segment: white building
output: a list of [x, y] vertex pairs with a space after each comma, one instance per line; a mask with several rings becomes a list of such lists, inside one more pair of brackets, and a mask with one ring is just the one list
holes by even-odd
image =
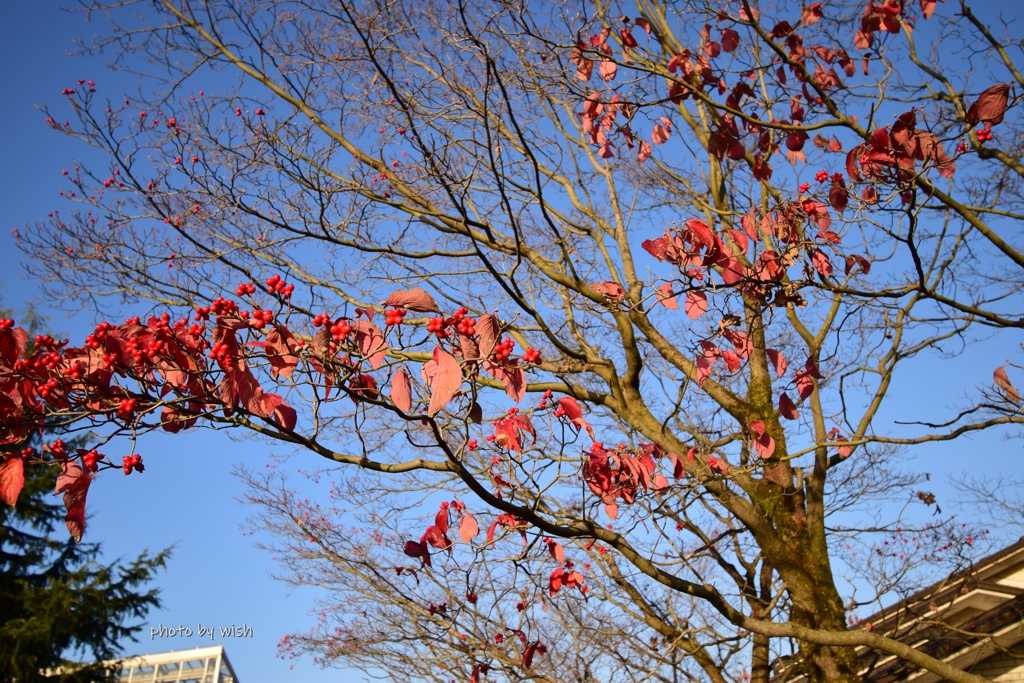
[[222, 645], [215, 646], [131, 657], [120, 661], [121, 669], [117, 679], [118, 683], [239, 683]]

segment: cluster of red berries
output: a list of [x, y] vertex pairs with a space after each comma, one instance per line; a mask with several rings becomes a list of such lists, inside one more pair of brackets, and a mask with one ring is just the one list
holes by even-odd
[[466, 317], [468, 313], [468, 309], [463, 307], [458, 309], [453, 315], [451, 320], [455, 325], [458, 332], [464, 335], [470, 336], [475, 333], [476, 320]]
[[90, 472], [96, 472], [98, 469], [98, 460], [99, 460], [105, 457], [94, 448], [83, 455], [83, 463], [86, 470]]
[[388, 309], [385, 313], [385, 326], [401, 325], [407, 312], [404, 308], [397, 307], [392, 309]]
[[826, 170], [820, 170], [815, 174], [815, 179], [819, 182], [823, 182], [827, 180], [829, 176]]
[[64, 377], [74, 381], [81, 380], [85, 375], [85, 368], [80, 362], [76, 362], [64, 371]]
[[212, 346], [209, 353], [209, 357], [218, 361], [219, 364], [225, 365], [229, 363], [232, 357], [228, 345], [222, 342], [218, 342]]
[[50, 377], [45, 384], [39, 385], [36, 390], [40, 397], [44, 399], [48, 399], [52, 391], [57, 388], [58, 384], [57, 379]]
[[450, 336], [451, 332], [448, 328], [449, 323], [443, 318], [432, 318], [428, 320], [427, 327], [428, 332], [435, 334], [440, 339], [444, 339]]
[[0, 318], [0, 330], [3, 330], [12, 328], [14, 324], [14, 320], [6, 318]]
[[286, 299], [290, 299], [294, 290], [294, 285], [284, 282], [280, 275], [276, 274], [264, 281], [270, 294], [278, 293]]
[[238, 307], [236, 303], [232, 301], [224, 299], [223, 297], [219, 297], [215, 300], [214, 300], [209, 308], [213, 314], [218, 316], [225, 315], [230, 315], [238, 311]]
[[977, 136], [980, 142], [984, 142], [991, 141], [993, 138], [991, 127], [985, 127], [987, 128], [980, 129], [976, 131]]
[[254, 310], [252, 313], [252, 319], [249, 324], [252, 328], [261, 329], [266, 325], [271, 323], [273, 319], [273, 312], [268, 309], [266, 310]]
[[803, 182], [799, 187], [799, 191], [801, 194], [806, 192], [809, 191], [810, 185], [808, 182]]
[[141, 473], [145, 470], [140, 454], [135, 454], [131, 456], [124, 456], [122, 467], [125, 475], [129, 475], [133, 470]]
[[472, 451], [476, 450], [478, 447], [478, 442], [476, 439], [472, 439], [467, 442], [467, 450]]
[[239, 284], [235, 291], [235, 294], [240, 297], [244, 296], [248, 294], [253, 294], [256, 290], [255, 286], [251, 283], [243, 283]]
[[438, 612], [443, 614], [447, 612], [447, 602], [436, 605], [430, 604], [428, 608], [429, 614], [432, 616]]
[[533, 348], [528, 348], [523, 355], [523, 362], [528, 363], [539, 364], [541, 361], [540, 357], [541, 355], [540, 351]]
[[61, 439], [57, 439], [49, 448], [51, 454], [57, 459], [61, 459], [66, 458], [66, 443]]
[[509, 338], [505, 338], [496, 345], [493, 351], [494, 358], [498, 361], [506, 360], [510, 356], [515, 345], [515, 341]]
[[471, 604], [476, 604], [478, 599], [477, 595], [473, 592], [468, 592], [466, 598], [467, 602]]
[[117, 410], [118, 416], [125, 420], [129, 420], [135, 414], [137, 401], [134, 397], [129, 399], [122, 399], [119, 404]]
[[352, 330], [352, 327], [346, 319], [340, 319], [333, 324], [332, 324], [329, 330], [332, 336], [333, 341], [339, 342], [348, 337]]

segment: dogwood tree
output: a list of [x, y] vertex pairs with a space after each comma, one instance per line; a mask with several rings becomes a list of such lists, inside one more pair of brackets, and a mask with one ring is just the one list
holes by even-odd
[[954, 681], [979, 679], [893, 638], [850, 623], [839, 564], [874, 573], [879, 594], [892, 590], [908, 562], [941, 557], [958, 541], [938, 525], [907, 557], [875, 553], [876, 533], [896, 534], [900, 518], [863, 520], [864, 501], [894, 496], [936, 503], [891, 457], [899, 449], [1022, 422], [1010, 365], [994, 366], [993, 384], [960, 413], [935, 416], [898, 432], [881, 416], [902, 370], [987, 331], [1019, 328], [1021, 180], [1019, 41], [961, 3], [760, 4], [525, 2], [277, 2], [157, 0], [141, 15], [102, 2], [115, 27], [99, 45], [145, 75], [139, 94], [103, 93], [101, 80], [66, 84], [65, 103], [44, 109], [52, 128], [106, 152], [108, 167], [69, 167], [65, 196], [77, 205], [21, 232], [30, 272], [52, 292], [106, 312], [125, 303], [137, 309], [125, 323], [102, 321], [83, 343], [38, 338], [27, 355], [25, 333], [10, 320], [0, 330], [5, 501], [15, 505], [24, 468], [40, 465], [23, 443], [44, 423], [93, 432], [97, 447], [76, 452], [45, 445], [73, 535], [82, 534], [88, 484], [107, 470], [142, 471], [133, 445], [150, 431], [216, 427], [260, 434], [341, 467], [333, 503], [300, 504], [272, 480], [253, 478], [253, 496], [283, 535], [295, 578], [328, 584], [342, 597], [313, 634], [286, 648], [426, 679], [581, 680], [767, 679], [775, 673], [832, 681], [857, 680], [873, 660], [897, 657]]

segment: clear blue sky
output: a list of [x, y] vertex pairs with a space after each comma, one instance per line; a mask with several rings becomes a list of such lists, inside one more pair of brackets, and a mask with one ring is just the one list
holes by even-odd
[[[173, 438], [148, 438], [139, 446], [148, 466], [144, 476], [99, 476], [90, 496], [89, 540], [102, 541], [109, 557], [133, 557], [146, 548], [157, 550], [176, 543], [175, 555], [160, 581], [165, 608], [150, 615], [139, 643], [127, 646], [129, 654], [211, 645], [209, 640], [178, 638], [149, 639], [149, 627], [249, 625], [254, 636], [223, 641], [242, 683], [345, 681], [363, 680], [353, 672], [321, 671], [308, 662], [287, 662], [276, 659], [276, 644], [286, 633], [306, 630], [315, 620], [307, 613], [315, 597], [310, 591], [293, 591], [268, 576], [274, 569], [270, 554], [255, 549], [239, 528], [248, 511], [235, 499], [243, 494], [241, 485], [229, 474], [235, 464], [258, 465], [267, 459], [267, 447], [257, 441], [235, 442], [206, 433]], [[3, 306], [17, 310], [32, 299], [50, 316], [54, 330], [80, 338], [93, 320], [87, 316], [74, 320], [46, 307], [31, 283], [19, 278], [19, 257], [9, 230], [41, 217], [59, 205], [58, 191], [65, 186], [60, 172], [89, 151], [50, 131], [34, 106], [45, 101], [61, 106], [60, 91], [82, 78], [95, 80], [108, 93], [132, 91], [131, 81], [104, 68], [104, 58], [71, 58], [72, 39], [103, 31], [102, 24], [86, 24], [82, 15], [62, 12], [58, 0], [7, 2], [0, 30], [3, 105], [0, 109], [0, 130], [4, 149], [0, 166], [0, 198], [3, 209], [0, 237], [0, 280]], [[883, 420], [933, 419], [959, 401], [977, 385], [990, 385], [992, 369], [1020, 353], [1009, 334], [1000, 339], [971, 345], [963, 356], [953, 360], [936, 358], [903, 374], [890, 408]], [[1021, 441], [1004, 441], [994, 434], [916, 451], [917, 468], [931, 472], [945, 511], [953, 512], [944, 478], [969, 470], [1018, 475]], [[292, 459], [288, 467], [313, 466], [313, 456]]]

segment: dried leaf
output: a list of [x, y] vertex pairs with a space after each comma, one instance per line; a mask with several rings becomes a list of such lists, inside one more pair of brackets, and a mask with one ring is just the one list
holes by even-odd
[[1008, 398], [1012, 401], [1019, 404], [1021, 399], [1019, 394], [1012, 384], [1005, 370], [1005, 365], [996, 369], [993, 374], [993, 378], [996, 385], [1001, 388]]
[[988, 126], [996, 125], [1002, 122], [1007, 108], [1010, 86], [1006, 84], [998, 84], [987, 89], [981, 94], [976, 102], [972, 104], [967, 113], [967, 120], [970, 125], [975, 125], [980, 122]]
[[432, 312], [439, 313], [440, 311], [437, 304], [431, 295], [421, 288], [414, 288], [409, 290], [400, 290], [393, 293], [381, 304], [385, 307], [397, 307], [419, 312]]
[[625, 295], [625, 290], [617, 283], [609, 281], [605, 282], [591, 284], [594, 290], [612, 300], [617, 301], [622, 300]]

